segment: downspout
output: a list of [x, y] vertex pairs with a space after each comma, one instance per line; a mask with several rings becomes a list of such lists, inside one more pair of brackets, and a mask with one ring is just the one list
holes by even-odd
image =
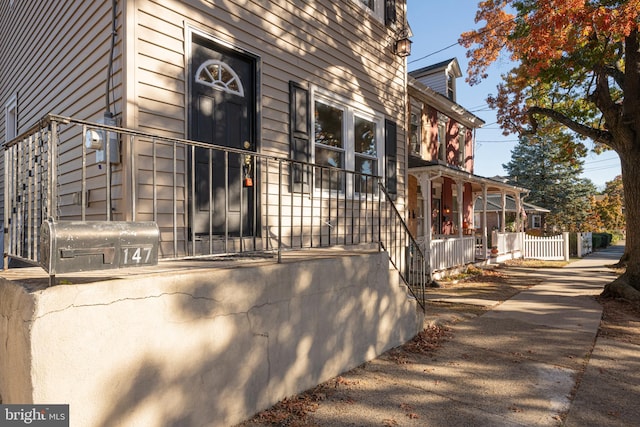
[[[112, 14], [111, 23], [111, 38], [105, 92], [105, 102], [104, 123], [111, 125], [116, 125], [114, 118], [115, 113], [110, 110], [112, 100], [110, 98], [110, 93], [112, 89], [113, 77], [113, 62], [115, 54], [115, 46], [117, 34], [117, 24], [116, 20], [117, 16], [117, 0], [112, 0], [111, 10]], [[113, 203], [112, 198], [112, 194], [110, 190], [112, 183], [113, 170], [110, 155], [110, 149], [107, 144], [106, 151], [106, 165], [107, 178], [109, 187], [107, 189], [107, 221], [111, 221], [113, 213], [112, 210]]]
[[112, 118], [115, 114], [110, 110], [111, 104], [110, 93], [112, 89], [113, 69], [113, 63], [115, 52], [115, 45], [117, 34], [117, 0], [112, 0], [112, 6], [111, 39], [107, 73], [105, 95], [105, 117]]

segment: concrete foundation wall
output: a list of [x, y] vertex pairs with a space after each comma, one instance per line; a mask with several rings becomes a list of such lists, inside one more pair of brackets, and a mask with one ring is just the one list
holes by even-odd
[[422, 327], [422, 315], [392, 272], [385, 252], [287, 263], [212, 269], [206, 268], [152, 274], [80, 285], [60, 285], [31, 293], [3, 279], [0, 283], [0, 330], [3, 334], [0, 352], [0, 392], [4, 403], [69, 403], [71, 426], [127, 425], [132, 426], [226, 426], [237, 423], [283, 398], [309, 388], [412, 338]]

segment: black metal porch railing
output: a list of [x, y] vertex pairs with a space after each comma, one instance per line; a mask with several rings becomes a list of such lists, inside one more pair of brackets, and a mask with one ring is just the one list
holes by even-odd
[[49, 115], [34, 127], [5, 145], [4, 242], [5, 256], [35, 263], [39, 260], [40, 227], [45, 220], [155, 221], [160, 229], [159, 257], [164, 260], [234, 254], [271, 253], [280, 258], [284, 250], [331, 247], [341, 245], [375, 244], [388, 251], [391, 261], [424, 309], [424, 289], [428, 277], [426, 260], [410, 234], [393, 202], [376, 176], [300, 162], [246, 150], [237, 149], [57, 116]]
[[430, 266], [426, 257], [420, 246], [413, 237], [401, 215], [383, 185], [380, 183], [380, 192], [385, 199], [386, 209], [385, 214], [380, 216], [385, 218], [386, 224], [381, 229], [380, 243], [382, 248], [386, 250], [389, 255], [390, 261], [399, 273], [401, 278], [410, 291], [411, 295], [416, 298], [422, 309], [426, 310], [426, 289], [430, 279], [429, 270]]

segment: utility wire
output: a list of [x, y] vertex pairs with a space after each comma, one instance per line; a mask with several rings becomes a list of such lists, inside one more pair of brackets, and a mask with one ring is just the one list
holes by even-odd
[[[457, 42], [451, 44], [445, 47], [418, 58], [408, 61], [408, 65], [415, 62], [420, 61], [436, 54], [442, 52], [460, 44], [458, 40]], [[482, 35], [509, 23], [514, 22], [517, 16], [514, 16], [513, 18], [507, 21], [501, 23], [491, 28], [487, 28], [477, 34]]]

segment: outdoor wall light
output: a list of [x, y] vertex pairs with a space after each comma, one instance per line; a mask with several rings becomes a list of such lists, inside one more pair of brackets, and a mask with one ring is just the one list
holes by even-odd
[[402, 57], [408, 57], [411, 53], [411, 47], [412, 41], [408, 37], [408, 36], [404, 30], [401, 34], [400, 38], [397, 39], [394, 45], [394, 52], [397, 56]]
[[413, 35], [412, 31], [410, 27], [406, 21], [405, 21], [401, 28], [397, 32], [394, 37], [393, 50], [396, 55], [400, 57], [408, 57], [411, 53], [411, 46], [412, 42], [410, 39]]

